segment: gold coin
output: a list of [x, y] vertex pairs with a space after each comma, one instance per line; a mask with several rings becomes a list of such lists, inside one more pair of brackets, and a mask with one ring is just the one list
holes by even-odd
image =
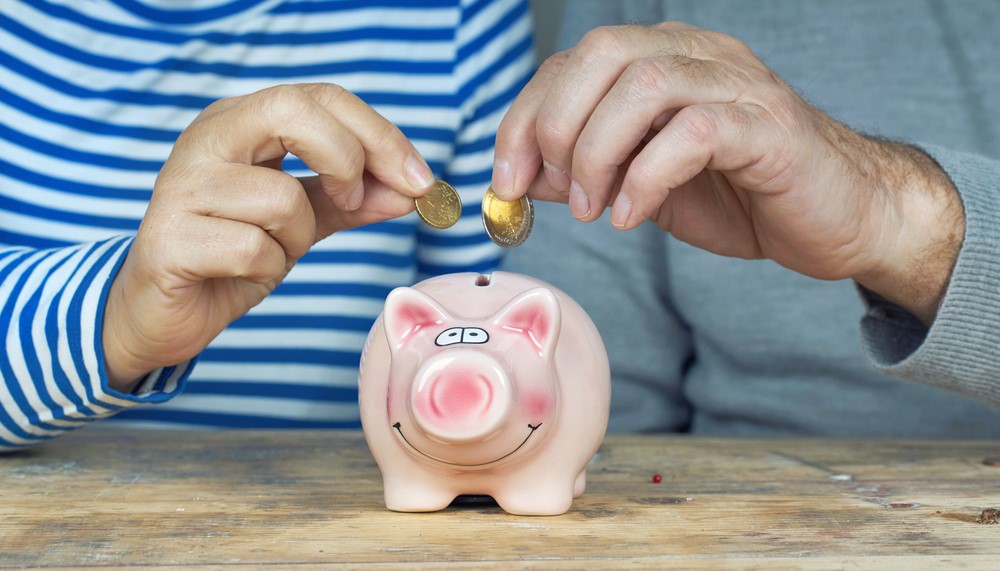
[[420, 218], [427, 224], [435, 228], [442, 229], [450, 227], [458, 221], [461, 215], [462, 204], [459, 194], [451, 185], [442, 180], [436, 180], [433, 189], [422, 197], [415, 199], [416, 210]]
[[487, 233], [494, 242], [502, 247], [516, 247], [525, 241], [530, 233], [533, 226], [533, 206], [530, 199], [526, 194], [516, 201], [503, 201], [496, 196], [491, 186], [485, 194], [482, 204], [482, 213], [483, 223]]

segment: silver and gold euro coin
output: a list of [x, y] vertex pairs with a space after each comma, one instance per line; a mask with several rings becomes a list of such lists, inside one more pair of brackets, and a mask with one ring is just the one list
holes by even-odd
[[484, 227], [489, 237], [498, 245], [506, 248], [515, 247], [523, 243], [527, 238], [533, 226], [533, 205], [529, 197], [525, 195], [515, 201], [505, 201], [498, 198], [493, 189], [489, 186], [482, 203], [482, 216]]

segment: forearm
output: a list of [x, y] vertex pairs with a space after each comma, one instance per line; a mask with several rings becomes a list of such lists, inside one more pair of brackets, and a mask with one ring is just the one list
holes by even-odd
[[101, 336], [103, 307], [109, 285], [128, 248], [129, 239], [118, 238], [93, 244], [49, 250], [15, 249], [0, 250], [0, 312], [5, 350], [0, 352], [0, 451], [34, 445], [138, 403], [166, 399], [178, 390], [187, 368], [158, 371], [153, 379], [134, 394], [118, 393], [109, 387], [104, 369]]

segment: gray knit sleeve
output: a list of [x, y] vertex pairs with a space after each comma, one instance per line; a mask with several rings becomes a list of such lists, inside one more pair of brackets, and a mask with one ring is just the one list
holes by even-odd
[[969, 395], [1000, 408], [1000, 161], [926, 146], [924, 148], [947, 173], [959, 191], [966, 215], [966, 234], [950, 282], [934, 323], [928, 328], [899, 307], [869, 292], [861, 292], [869, 308], [861, 323], [865, 350], [877, 368], [890, 375], [918, 380]]

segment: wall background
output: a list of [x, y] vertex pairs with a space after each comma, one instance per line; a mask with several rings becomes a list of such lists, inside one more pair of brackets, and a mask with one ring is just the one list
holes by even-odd
[[556, 43], [558, 39], [563, 12], [566, 8], [567, 0], [531, 0], [531, 5], [535, 26], [535, 46], [537, 59], [539, 63], [556, 51]]

